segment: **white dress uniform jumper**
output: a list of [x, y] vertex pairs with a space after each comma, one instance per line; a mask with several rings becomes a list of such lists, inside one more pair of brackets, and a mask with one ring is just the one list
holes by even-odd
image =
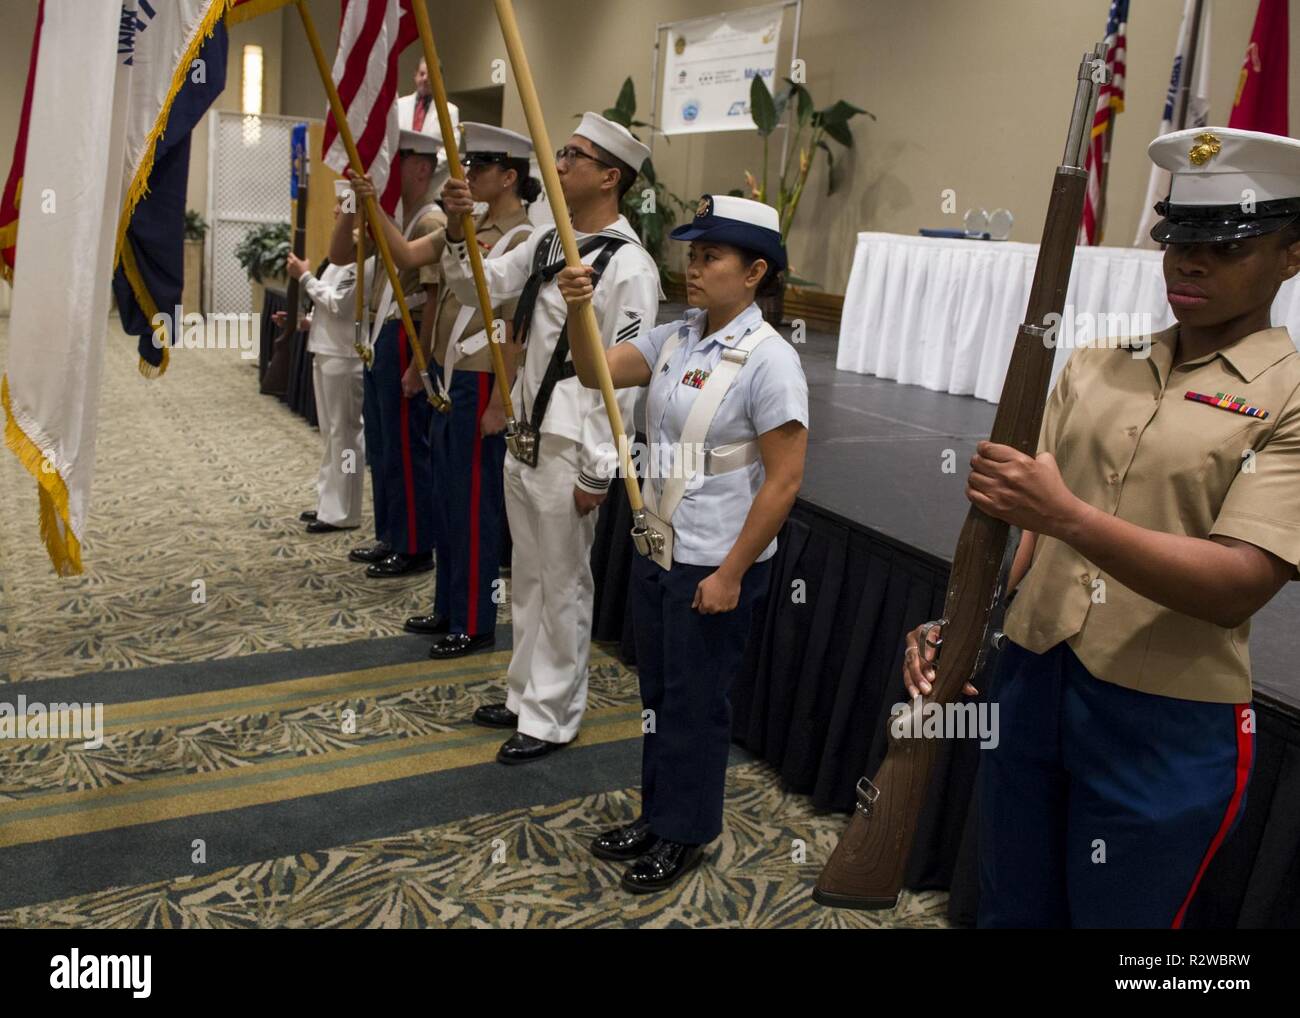
[[[539, 231], [507, 254], [484, 261], [485, 276], [494, 304], [519, 295], [521, 312], [516, 315], [516, 338], [525, 342], [525, 357], [511, 395], [519, 417], [537, 430], [535, 466], [507, 454], [504, 468], [506, 506], [512, 541], [512, 609], [514, 649], [508, 673], [507, 709], [518, 715], [517, 731], [551, 743], [569, 743], [577, 734], [585, 707], [594, 589], [590, 560], [598, 514], [578, 515], [574, 500], [575, 487], [593, 494], [606, 493], [618, 459], [600, 394], [582, 387], [567, 355], [567, 306], [553, 279], [564, 262], [555, 230]], [[602, 274], [592, 300], [604, 344], [633, 339], [654, 323], [659, 298], [658, 269], [623, 216], [596, 235], [578, 234], [580, 248]], [[463, 242], [449, 242], [441, 260], [446, 283], [463, 303], [472, 305], [476, 298]], [[619, 397], [624, 420], [631, 422], [632, 394]]]

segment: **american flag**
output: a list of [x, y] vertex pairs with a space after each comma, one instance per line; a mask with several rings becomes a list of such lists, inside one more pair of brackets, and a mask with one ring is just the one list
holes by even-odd
[[[365, 171], [375, 184], [383, 209], [392, 214], [400, 198], [400, 173], [389, 171], [396, 166], [399, 136], [398, 117], [395, 102], [397, 91], [397, 62], [399, 53], [419, 37], [409, 0], [342, 0], [338, 47], [332, 74]], [[343, 173], [350, 164], [332, 112], [327, 117], [323, 136], [324, 162], [337, 172]]]
[[1099, 245], [1102, 239], [1105, 209], [1105, 193], [1111, 141], [1115, 118], [1124, 108], [1124, 79], [1126, 67], [1126, 28], [1129, 0], [1111, 0], [1105, 38], [1107, 46], [1106, 64], [1109, 80], [1100, 87], [1086, 160], [1088, 181], [1082, 222], [1080, 228], [1079, 243], [1089, 245]]

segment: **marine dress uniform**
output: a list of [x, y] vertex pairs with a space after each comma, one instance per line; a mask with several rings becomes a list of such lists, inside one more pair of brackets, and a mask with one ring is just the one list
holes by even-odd
[[[371, 559], [366, 574], [373, 577], [396, 576], [432, 568], [434, 513], [429, 439], [430, 419], [435, 412], [422, 392], [409, 399], [402, 394], [401, 379], [413, 359], [411, 345], [418, 337], [407, 337], [397, 304], [384, 272], [374, 272], [370, 306], [374, 317], [371, 336], [374, 357], [364, 373], [364, 416], [366, 452], [371, 474], [377, 540], [381, 549], [387, 545], [386, 557]], [[438, 284], [441, 277], [436, 263], [398, 272], [415, 329], [419, 329], [426, 302], [425, 287]], [[446, 217], [436, 202], [436, 194], [430, 190], [418, 208], [404, 210], [404, 234], [409, 241], [430, 234], [445, 235]], [[437, 137], [402, 130], [400, 150], [431, 155], [436, 151]]]
[[[515, 339], [525, 345], [524, 361], [512, 389], [512, 401], [520, 420], [538, 429], [537, 462], [529, 465], [507, 453], [504, 472], [505, 497], [512, 542], [511, 584], [514, 649], [508, 673], [509, 693], [503, 714], [515, 716], [516, 732], [553, 746], [574, 740], [585, 709], [594, 589], [590, 560], [598, 514], [579, 515], [574, 503], [574, 487], [596, 495], [607, 491], [618, 461], [601, 395], [580, 385], [568, 353], [567, 305], [554, 280], [565, 261], [556, 231], [536, 230], [528, 240], [505, 255], [484, 261], [486, 280], [494, 302], [520, 298], [515, 317]], [[581, 253], [597, 272], [593, 306], [605, 345], [634, 338], [654, 324], [660, 294], [658, 268], [622, 215], [597, 234], [576, 233]], [[576, 132], [638, 170], [650, 151], [625, 128], [594, 113], [586, 113]], [[447, 284], [462, 303], [472, 306], [477, 297], [463, 243], [448, 242], [441, 261]], [[619, 397], [625, 426], [631, 427], [631, 394]], [[512, 764], [541, 754], [513, 755], [504, 746], [499, 759]]]
[[[1003, 627], [1009, 639], [987, 693], [999, 704], [1000, 744], [981, 756], [981, 926], [1179, 927], [1209, 862], [1240, 821], [1255, 755], [1247, 622], [1230, 629], [1181, 614], [1127, 589], [1061, 541], [1038, 534], [1031, 566], [1016, 590]], [[1206, 539], [1217, 534], [1253, 544], [1292, 564], [1300, 563], [1300, 355], [1284, 327], [1256, 332], [1214, 352], [1175, 365], [1178, 325], [1118, 348], [1080, 348], [1071, 354], [1046, 407], [1039, 448], [1054, 454], [1067, 487], [1086, 502], [1146, 529]], [[1164, 244], [1219, 242], [1271, 232], [1300, 217], [1300, 141], [1208, 127], [1162, 136], [1149, 147], [1154, 162], [1172, 171], [1172, 190], [1151, 237]], [[1242, 193], [1249, 187], [1259, 204], [1243, 212]]]
[[[481, 422], [496, 385], [488, 336], [476, 301], [464, 306], [448, 288], [443, 288], [435, 328], [434, 365], [453, 404], [449, 415], [434, 414], [431, 442], [433, 460], [436, 560], [434, 617], [447, 626], [447, 636], [433, 645], [432, 654], [438, 657], [456, 656], [492, 642], [496, 624], [501, 547], [505, 518], [504, 483], [505, 435], [482, 435]], [[501, 128], [468, 122], [464, 124], [464, 162], [490, 163], [529, 158], [533, 149], [529, 138]], [[500, 257], [527, 241], [534, 229], [523, 207], [498, 219], [486, 213], [474, 225], [484, 260]], [[495, 309], [502, 322], [512, 321], [516, 301], [511, 298]]]
[[[628, 604], [632, 616], [642, 704], [654, 713], [655, 729], [643, 737], [641, 819], [592, 845], [605, 858], [628, 859], [660, 842], [674, 843], [674, 858], [635, 864], [622, 881], [629, 891], [654, 890], [666, 883], [666, 870], [692, 865], [700, 858], [699, 848], [721, 833], [724, 788], [731, 733], [730, 687], [739, 669], [753, 618], [767, 593], [775, 537], [745, 573], [737, 606], [727, 613], [703, 614], [691, 607], [697, 587], [722, 564], [739, 537], [765, 476], [757, 438], [793, 420], [808, 427], [808, 388], [796, 350], [766, 322], [756, 302], [709, 336], [705, 309], [690, 309], [683, 320], [658, 327], [632, 341], [652, 370], [646, 401], [646, 432], [651, 458], [646, 493], [646, 507], [669, 522], [673, 531], [671, 569], [640, 555], [633, 558]], [[672, 231], [673, 239], [728, 243], [760, 255], [783, 271], [786, 263], [775, 210], [761, 203], [728, 196], [706, 197], [694, 221]]]

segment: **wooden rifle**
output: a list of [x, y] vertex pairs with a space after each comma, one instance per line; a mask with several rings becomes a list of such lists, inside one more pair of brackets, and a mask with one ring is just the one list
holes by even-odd
[[[1008, 524], [970, 506], [954, 555], [943, 613], [941, 661], [937, 656], [931, 694], [912, 702], [891, 729], [891, 742], [877, 773], [858, 780], [856, 804], [848, 826], [818, 879], [813, 898], [823, 905], [863, 909], [893, 908], [897, 903], [913, 838], [939, 748], [937, 739], [904, 736], [916, 730], [912, 714], [930, 704], [946, 704], [958, 699], [966, 682], [988, 671], [1005, 638], [1000, 630], [1006, 585], [1017, 542]], [[1053, 323], [1061, 321], [1087, 189], [1086, 157], [1099, 87], [1106, 79], [1106, 44], [1101, 43], [1081, 61], [1063, 161], [1056, 169], [1024, 323], [1019, 327], [989, 440], [1035, 455], [1054, 357]]]

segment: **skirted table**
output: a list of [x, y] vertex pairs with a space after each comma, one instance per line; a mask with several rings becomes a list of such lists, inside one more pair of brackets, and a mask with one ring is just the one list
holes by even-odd
[[[998, 402], [1017, 329], [1024, 317], [1038, 249], [1036, 244], [968, 240], [860, 232], [842, 313], [836, 368]], [[1116, 247], [1080, 247], [1076, 249], [1063, 326], [1081, 343], [1089, 336], [1126, 334], [1142, 322], [1155, 332], [1174, 323], [1166, 298], [1159, 251]], [[1273, 307], [1273, 324], [1289, 326], [1293, 339], [1300, 338], [1300, 287], [1293, 279], [1284, 284]], [[1069, 348], [1057, 347], [1053, 379], [1068, 356]]]

